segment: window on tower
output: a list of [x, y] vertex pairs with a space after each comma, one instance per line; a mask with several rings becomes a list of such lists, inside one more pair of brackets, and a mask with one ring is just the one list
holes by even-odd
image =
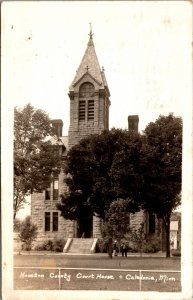
[[79, 121], [87, 121], [94, 120], [94, 95], [95, 89], [93, 84], [89, 82], [85, 82], [87, 83], [83, 83], [80, 87], [79, 94], [80, 99], [79, 102]]
[[85, 111], [86, 105], [84, 104], [86, 104], [84, 100], [82, 101], [80, 101], [79, 104], [79, 120], [85, 120]]
[[94, 88], [93, 84], [92, 84], [88, 82], [84, 83], [83, 83], [80, 88], [80, 98], [86, 98], [94, 96]]
[[94, 100], [88, 100], [88, 120], [94, 120]]

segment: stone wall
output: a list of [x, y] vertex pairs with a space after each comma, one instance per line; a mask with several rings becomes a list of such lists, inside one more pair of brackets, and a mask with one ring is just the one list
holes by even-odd
[[[41, 193], [36, 193], [32, 194], [31, 201], [31, 218], [32, 222], [38, 226], [38, 237], [36, 242], [35, 245], [49, 239], [53, 239], [55, 238], [62, 239], [75, 236], [74, 235], [74, 222], [69, 220], [65, 220], [61, 215], [60, 217], [60, 213], [57, 209], [56, 204], [57, 204], [59, 200], [53, 200], [53, 183], [51, 183], [51, 191], [50, 200], [46, 200], [45, 193], [45, 191]], [[45, 231], [45, 212], [51, 212], [49, 213], [57, 212], [59, 213], [58, 224], [58, 231], [52, 231], [52, 217], [51, 220], [51, 231]], [[67, 188], [64, 182], [64, 179], [65, 175], [62, 171], [59, 177], [59, 195], [67, 190]]]
[[83, 121], [79, 121], [78, 118], [78, 105], [79, 101], [78, 96], [75, 96], [74, 100], [71, 100], [71, 113], [73, 114], [72, 119], [72, 123], [70, 124], [68, 136], [69, 138], [69, 143], [68, 141], [69, 148], [70, 148], [78, 143], [82, 138], [86, 138], [88, 135], [93, 134], [98, 134], [102, 132], [105, 128], [104, 113], [104, 99], [100, 98], [99, 99], [96, 95], [94, 98], [94, 120]]
[[147, 213], [142, 210], [138, 212], [130, 215], [130, 227], [136, 230], [139, 228], [141, 223], [143, 222], [144, 224], [144, 233], [146, 234], [146, 238], [150, 241], [152, 240], [153, 242], [156, 238], [156, 240], [160, 241], [160, 246], [163, 251], [165, 249], [164, 238], [164, 230], [162, 220], [155, 217], [155, 231], [154, 233], [150, 233], [149, 230], [149, 217], [148, 213]]
[[[69, 149], [80, 141], [80, 139], [84, 138], [91, 134], [96, 133], [101, 133], [102, 130], [108, 129], [109, 109], [110, 102], [107, 96], [107, 93], [105, 89], [100, 89], [100, 85], [87, 73], [74, 87], [74, 91], [69, 93], [70, 101], [70, 123], [68, 135], [69, 138], [68, 143]], [[94, 87], [95, 91], [93, 97], [92, 95], [92, 100], [94, 100], [94, 120], [87, 120], [87, 114], [84, 121], [79, 121], [79, 90], [81, 85], [86, 82], [90, 82]], [[87, 98], [84, 98], [87, 107]], [[87, 108], [86, 109], [86, 115], [87, 113]]]
[[144, 224], [146, 220], [145, 216], [144, 211], [140, 210], [142, 211], [137, 212], [134, 214], [130, 214], [130, 224], [131, 228], [135, 228], [137, 230], [139, 228], [141, 223], [144, 222]]

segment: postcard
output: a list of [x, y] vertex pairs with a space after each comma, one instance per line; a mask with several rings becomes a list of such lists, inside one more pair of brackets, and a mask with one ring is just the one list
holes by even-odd
[[3, 299], [87, 299], [121, 300], [126, 299], [192, 299], [192, 293], [192, 66], [192, 4], [188, 1], [3, 1], [2, 6], [2, 159], [2, 295]]

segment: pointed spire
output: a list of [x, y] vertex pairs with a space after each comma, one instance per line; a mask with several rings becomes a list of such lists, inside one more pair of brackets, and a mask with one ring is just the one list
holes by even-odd
[[104, 73], [104, 69], [101, 70], [98, 60], [95, 50], [93, 41], [93, 37], [92, 26], [89, 22], [90, 26], [89, 41], [85, 52], [80, 64], [73, 81], [72, 82], [69, 88], [71, 92], [72, 91], [74, 90], [74, 87], [79, 80], [86, 74], [92, 76], [93, 79], [97, 81], [101, 88], [107, 87], [108, 88], [107, 82]]
[[107, 82], [105, 74], [105, 69], [103, 65], [102, 67], [101, 74], [104, 86], [104, 88], [105, 86], [108, 92], [109, 97], [110, 96], [110, 92], [109, 91]]

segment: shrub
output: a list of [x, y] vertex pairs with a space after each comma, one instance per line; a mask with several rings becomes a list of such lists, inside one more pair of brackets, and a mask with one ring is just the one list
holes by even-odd
[[139, 250], [136, 245], [131, 245], [133, 246], [129, 245], [128, 248], [128, 252], [134, 253], [139, 252]]
[[54, 239], [53, 241], [53, 245], [52, 250], [56, 252], [63, 252], [63, 249], [66, 241], [63, 239]]
[[37, 246], [36, 244], [35, 250], [38, 251], [52, 251], [53, 249], [53, 244], [52, 240], [45, 240], [47, 241], [43, 241], [43, 242], [38, 244]]
[[52, 240], [46, 240], [48, 241], [44, 241], [43, 244], [43, 250], [50, 251], [54, 250], [53, 249], [53, 244]]
[[153, 246], [150, 244], [147, 243], [143, 245], [143, 252], [146, 253], [154, 253], [155, 252]]
[[159, 240], [155, 239], [156, 240], [149, 240], [149, 241], [147, 240], [145, 244], [144, 242], [143, 248], [143, 252], [146, 253], [155, 253], [159, 251], [161, 250], [159, 249], [161, 249]]
[[27, 244], [23, 243], [21, 247], [22, 250], [25, 251], [30, 251], [32, 247], [30, 244]]
[[63, 252], [64, 244], [65, 246], [66, 240], [64, 239], [59, 239], [55, 238], [54, 240], [50, 240], [50, 239], [45, 241], [40, 244], [36, 245], [35, 250], [38, 251], [48, 251]]
[[96, 252], [99, 253], [107, 253], [107, 241], [104, 239], [98, 239], [97, 241], [96, 248]]
[[24, 220], [21, 224], [19, 234], [19, 238], [22, 243], [22, 249], [25, 250], [29, 251], [31, 250], [33, 241], [35, 241], [37, 237], [38, 233], [37, 228], [37, 226], [32, 223], [30, 218], [29, 216], [24, 219]]
[[34, 250], [39, 251], [43, 251], [44, 249], [43, 248], [43, 244], [39, 244], [35, 246]]
[[171, 252], [172, 256], [182, 257], [181, 256], [181, 250], [177, 249], [176, 250], [172, 250]]

